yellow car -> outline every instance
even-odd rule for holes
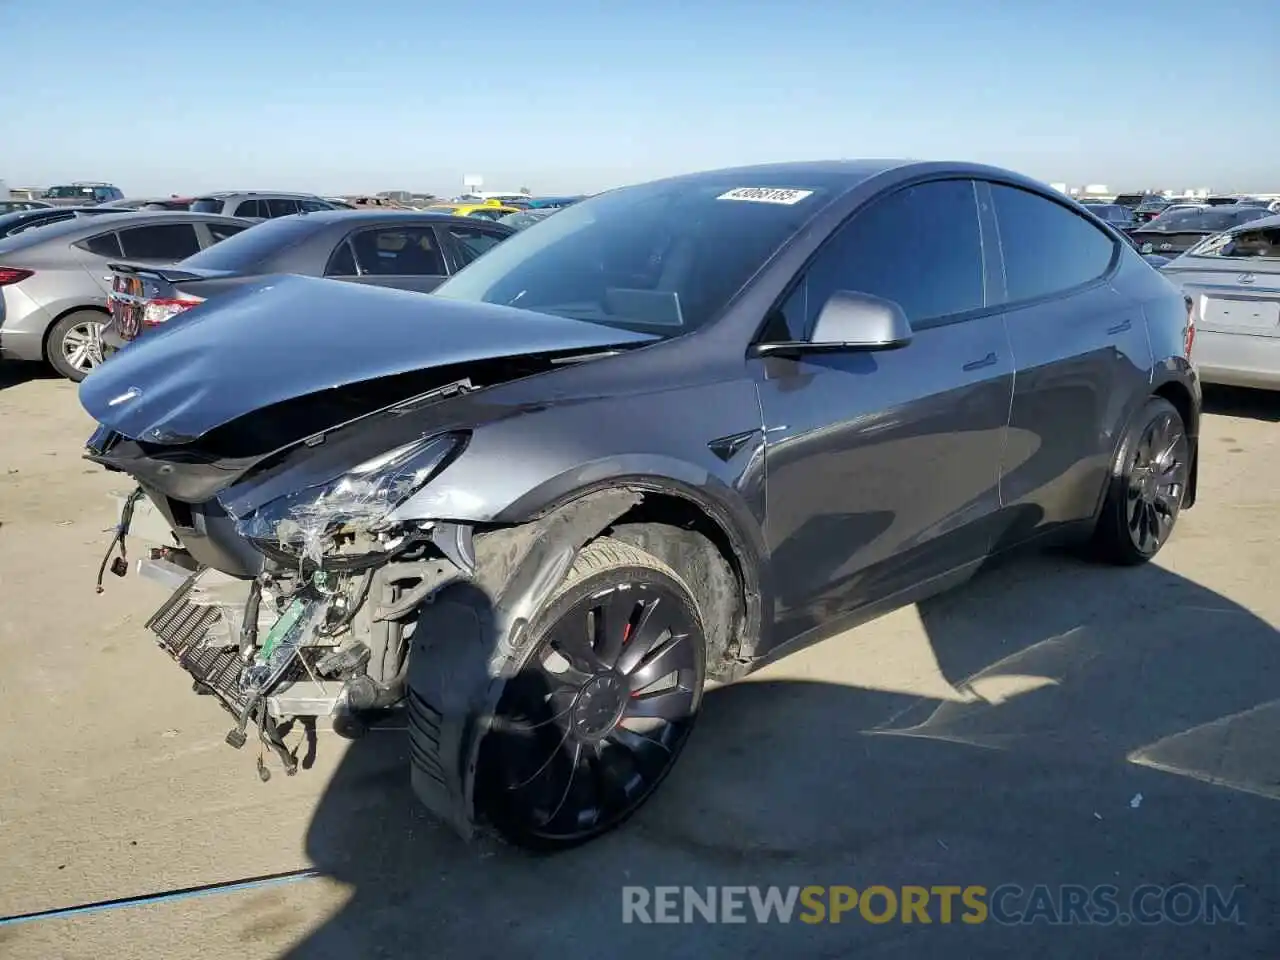
[[[495,221],[510,214],[520,212],[519,208],[504,205],[497,201],[491,200],[481,203],[453,204],[440,204],[427,207],[426,211],[465,217],[475,217]]]

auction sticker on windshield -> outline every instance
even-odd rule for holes
[[[794,204],[812,195],[814,191],[797,189],[781,188],[745,187],[730,190],[717,197],[718,200],[733,200],[790,205]]]

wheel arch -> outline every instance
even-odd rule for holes
[[[1191,389],[1182,381],[1175,379],[1169,379],[1154,385],[1152,395],[1166,400],[1174,406],[1182,419],[1186,430],[1191,451],[1191,462],[1186,491],[1183,500],[1183,508],[1195,505],[1198,476],[1199,453],[1198,434],[1199,418],[1198,405]]]
[[[53,331],[62,320],[72,314],[82,312],[92,312],[101,314],[106,317],[110,318],[110,313],[106,308],[96,304],[77,304],[65,307],[55,314],[45,328],[41,338],[41,347],[44,361],[48,363],[50,339]]]
[[[758,638],[766,588],[757,551],[760,538],[737,512],[747,510],[724,502],[705,484],[699,488],[668,475],[624,474],[582,484],[548,499],[529,494],[502,512],[495,522],[473,526],[475,578],[445,589],[420,611],[408,671],[413,787],[419,799],[466,840],[474,836],[476,775],[480,747],[506,684],[528,653],[532,618],[568,572],[582,546],[616,528],[635,528],[682,519],[696,520],[693,529],[732,548],[732,559],[724,562],[742,575],[743,619],[738,636]]]

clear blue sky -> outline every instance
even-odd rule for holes
[[[749,0],[568,0],[465,2],[410,0],[169,0],[0,0],[5,34],[0,62],[0,178],[14,184],[106,179],[134,195],[229,188],[298,189],[327,193],[406,189],[459,193],[464,173],[482,174],[488,189],[530,188],[543,193],[588,191],[690,169],[785,159],[900,156],[975,160],[1008,166],[1048,181],[1106,183],[1114,189],[1150,186],[1280,191],[1280,4],[1272,0],[1102,0],[995,2],[988,0],[794,0],[768,3]]]

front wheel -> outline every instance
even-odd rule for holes
[[[1129,565],[1144,563],[1154,557],[1171,536],[1185,496],[1190,467],[1190,445],[1181,416],[1173,405],[1160,397],[1151,397],[1135,418],[1119,452],[1095,535],[1095,543],[1103,559],[1116,564]]]
[[[621,541],[602,537],[582,549],[568,576],[531,625],[533,638],[521,668],[506,686],[479,754],[476,796],[480,814],[508,841],[528,849],[553,850],[581,844],[620,825],[650,797],[670,770],[689,737],[700,703],[705,673],[705,635],[696,601],[679,574],[654,556]]]

